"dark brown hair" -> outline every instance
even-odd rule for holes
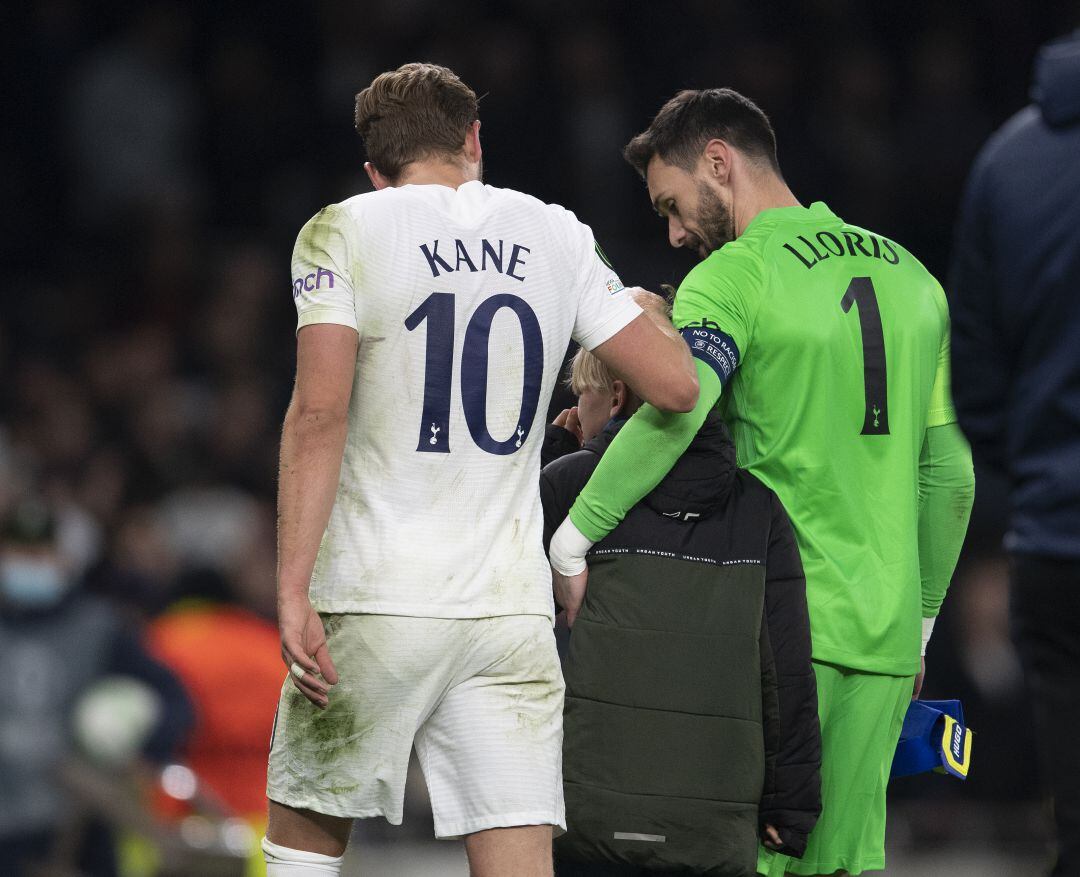
[[[728,88],[683,90],[666,102],[645,131],[634,137],[623,150],[624,158],[644,177],[649,161],[655,156],[688,172],[695,167],[705,145],[710,139],[721,139],[750,157],[779,173],[774,130],[764,112],[748,98]]]
[[[468,128],[478,118],[477,95],[448,68],[428,63],[407,63],[393,71],[384,72],[355,97],[355,126],[365,145],[368,158],[380,173],[392,180],[396,179],[407,164],[438,154],[453,155],[461,150]]]

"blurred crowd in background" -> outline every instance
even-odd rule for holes
[[[56,551],[71,589],[112,612],[126,630],[145,628],[148,658],[170,668],[187,690],[193,717],[163,760],[193,762],[192,747],[209,747],[209,792],[222,811],[248,817],[260,778],[220,766],[264,758],[280,678],[274,621],[274,500],[278,431],[291,389],[295,346],[288,258],[297,229],[319,208],[368,188],[352,123],[353,95],[377,73],[411,59],[448,64],[480,94],[486,181],[564,204],[591,225],[625,281],[655,289],[683,277],[692,256],[671,251],[639,181],[618,153],[665,99],[682,87],[732,86],[756,100],[775,122],[783,173],[802,202],[824,200],[843,217],[900,240],[944,281],[958,199],[972,158],[990,131],[1025,103],[1036,46],[1076,25],[1075,5],[1003,2],[874,4],[827,0],[798,3],[517,0],[445,4],[431,0],[368,0],[346,3],[89,3],[82,0],[40,0],[17,13],[19,38],[4,58],[12,108],[4,150],[4,292],[0,332],[0,515],[31,495],[54,513]],[[977,840],[1039,839],[1042,828],[1020,673],[1007,630],[1008,568],[999,548],[1004,516],[1003,487],[981,472],[969,541],[929,655],[928,695],[962,696],[976,739],[975,767],[968,783],[898,782],[895,796],[927,798],[910,823],[924,845],[963,832]],[[8,744],[13,702],[0,702],[0,749]],[[210,704],[219,682],[234,694],[228,706]]]

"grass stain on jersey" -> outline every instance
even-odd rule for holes
[[[313,586],[324,578],[327,566],[341,555],[343,550],[337,546],[335,538],[331,534],[329,526],[322,537],[310,580]]]
[[[559,661],[550,630],[545,629],[543,633],[531,635],[519,645],[514,654],[514,658],[526,657],[515,673],[521,678],[513,684],[514,690],[509,699],[508,710],[513,718],[513,728],[509,733],[509,739],[513,740],[524,736],[531,740],[541,739],[552,733],[551,715],[562,715],[565,688]]]
[[[324,711],[314,708],[297,710],[290,718],[294,719],[289,725],[287,734],[289,747],[308,751],[315,761],[323,764],[340,758],[342,751],[356,741],[355,727],[356,716],[340,698],[335,706],[335,698],[331,695],[330,704]]]
[[[368,370],[370,367],[370,362],[377,350],[377,345],[386,340],[386,336],[372,336],[360,338],[357,357],[357,373],[365,377],[370,377]]]

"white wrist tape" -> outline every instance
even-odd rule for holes
[[[278,845],[265,838],[261,842],[267,865],[267,877],[325,877],[331,875],[338,877],[345,857],[333,857],[311,852],[292,849]]]
[[[549,550],[549,561],[555,571],[566,576],[577,575],[586,569],[585,556],[593,544],[577,528],[568,515],[553,536]]]
[[[936,617],[922,618],[922,627],[921,656],[926,656],[927,646],[931,638],[936,620]]]

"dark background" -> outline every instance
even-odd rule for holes
[[[186,571],[216,567],[247,604],[269,615],[273,607],[273,504],[278,431],[291,388],[295,347],[288,258],[297,229],[319,208],[368,188],[352,120],[353,96],[379,72],[413,59],[447,63],[480,94],[486,180],[568,206],[592,227],[626,282],[653,288],[682,278],[692,257],[672,250],[639,181],[618,152],[679,88],[730,85],[756,100],[775,122],[783,173],[802,202],[823,200],[848,221],[897,239],[945,281],[956,207],[970,161],[989,132],[1025,104],[1036,47],[1080,23],[1076,4],[985,2],[887,4],[821,0],[796,4],[739,2],[624,3],[553,0],[441,3],[425,0],[336,3],[108,3],[50,0],[6,15],[13,43],[4,53],[6,105],[2,180],[4,276],[0,337],[0,507],[32,488],[62,509],[64,549],[93,588],[148,617],[183,593]],[[1006,632],[1007,566],[998,549],[1005,511],[1002,487],[981,474],[971,535],[931,650],[927,694],[963,696],[975,737],[975,768],[969,783],[923,778],[895,785],[919,844],[961,835],[988,843],[1038,842],[1042,832],[1019,669]]]

